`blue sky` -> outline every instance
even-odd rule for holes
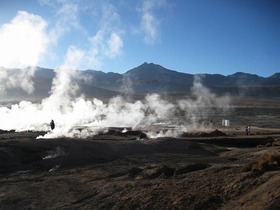
[[[280,71],[280,1],[274,0],[117,0],[24,0],[2,0],[0,4],[0,66],[9,67],[22,67],[30,65],[36,65],[49,68],[57,68],[61,66],[78,69],[92,69],[122,73],[145,62],[159,64],[167,68],[187,73],[203,73],[228,75],[240,71],[255,74],[266,77]]]

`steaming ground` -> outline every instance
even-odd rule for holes
[[[56,124],[56,129],[38,138],[48,138],[69,137],[84,138],[105,132],[108,127],[126,127],[134,129],[139,129],[157,124],[163,124],[170,125],[173,129],[162,131],[158,134],[152,132],[147,134],[150,136],[171,136],[175,137],[190,129],[198,128],[203,129],[209,127],[209,120],[218,113],[226,113],[230,108],[230,100],[228,96],[218,97],[203,86],[199,77],[195,78],[192,90],[192,97],[172,102],[163,99],[157,94],[149,94],[142,100],[133,101],[128,97],[119,96],[110,99],[107,104],[95,98],[91,99],[85,99],[82,95],[77,97],[78,87],[75,79],[79,77],[78,73],[67,68],[58,68],[52,87],[51,92],[49,97],[42,100],[41,103],[34,103],[27,101],[22,101],[9,107],[1,107],[0,110],[0,129],[5,130],[28,131],[50,131],[48,123],[53,119]],[[84,127],[83,131],[75,129],[78,125]]]

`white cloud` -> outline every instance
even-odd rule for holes
[[[68,23],[66,24],[69,25],[75,26],[79,28],[78,11],[78,5],[74,3],[69,2],[65,3],[65,1],[59,9],[58,8],[57,14],[60,18],[60,21],[64,23]]]
[[[114,6],[108,2],[90,1],[85,5],[83,1],[63,0],[58,0],[50,2],[49,0],[39,0],[43,4],[48,5],[55,9],[55,13],[57,18],[54,23],[54,27],[50,29],[49,37],[54,48],[66,40],[70,44],[67,46],[67,52],[74,48],[80,51],[83,56],[80,60],[75,62],[75,64],[72,68],[84,69],[91,68],[98,68],[102,67],[102,63],[107,59],[112,59],[121,55],[123,44],[122,36],[123,32],[120,28],[121,23],[119,14]],[[81,21],[82,15],[89,22],[93,25],[89,28],[82,24],[85,20]],[[68,37],[79,37],[79,39],[71,39]],[[52,54],[55,54],[54,49]]]
[[[85,55],[85,52],[83,50],[79,49],[75,46],[69,46],[66,56],[64,64],[62,67],[63,68],[67,68],[74,69],[78,68],[83,59]]]
[[[99,69],[106,58],[111,59],[116,58],[122,54],[122,50],[124,43],[123,44],[122,34],[124,33],[120,26],[121,24],[120,17],[115,8],[112,4],[104,2],[100,8],[101,15],[100,13],[100,23],[97,32],[91,38],[90,36],[90,41],[91,45],[89,51],[90,57],[89,63],[96,64]]]
[[[114,59],[122,54],[122,50],[124,43],[123,44],[122,34],[124,33],[121,29],[120,19],[119,15],[116,10],[116,9],[113,5],[109,3],[103,2],[98,8],[94,8],[95,12],[93,13],[96,14],[96,10],[100,10],[99,17],[100,21],[97,28],[96,33],[91,36],[89,34],[87,37],[89,44],[88,48],[83,48],[85,55],[84,61],[82,65],[83,68],[101,68],[103,63],[105,59]]]
[[[76,29],[79,33],[83,32],[84,30],[79,22],[79,7],[77,4],[73,3],[70,1],[59,1],[55,2],[54,0],[52,7],[54,7],[56,16],[54,20],[53,27],[51,28],[49,33],[50,41],[53,45],[56,45],[64,35],[68,33],[72,33],[72,29]]]
[[[2,25],[0,29],[0,65],[6,67],[18,67],[35,66],[39,61],[41,57],[46,50],[48,42],[46,31],[47,23],[42,17],[22,11],[19,11],[14,19],[9,23]]]
[[[156,1],[150,0],[144,0],[142,5],[140,9],[139,10],[141,17],[141,29],[144,33],[144,39],[145,43],[150,44],[154,44],[158,41],[160,32],[159,33],[160,21],[155,14],[155,10],[156,10],[164,6],[166,2],[164,1],[166,0],[160,0]]]
[[[158,33],[158,24],[159,24],[155,17],[150,13],[149,12],[145,12],[142,17],[142,21],[141,26],[145,33],[145,37],[144,38],[145,42],[149,44],[153,44],[156,40]]]
[[[41,5],[45,5],[52,6],[53,2],[52,0],[37,0],[37,2]]]
[[[120,55],[122,47],[123,47],[123,42],[119,34],[113,32],[110,37],[108,41],[107,42],[108,50],[106,54],[111,58],[113,58],[119,55]]]

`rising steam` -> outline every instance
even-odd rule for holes
[[[229,106],[229,97],[218,97],[203,86],[199,77],[195,77],[192,90],[193,96],[173,103],[163,99],[157,94],[148,94],[144,100],[131,101],[121,96],[114,97],[110,99],[107,104],[95,98],[88,100],[81,96],[77,96],[79,87],[76,82],[78,76],[76,71],[70,69],[63,66],[57,70],[57,72],[52,87],[50,97],[43,99],[41,103],[32,103],[27,101],[23,101],[10,107],[0,107],[0,129],[22,131],[28,130],[39,131],[49,131],[45,136],[40,136],[40,138],[72,137],[85,138],[106,131],[108,127],[129,127],[146,131],[149,137],[170,136],[176,136],[195,127],[204,127],[203,120],[210,117],[210,110],[222,110]],[[56,122],[56,128],[50,132],[49,123],[52,118]],[[151,131],[151,128],[156,125],[162,125],[165,129],[158,131]]]
[[[0,95],[5,95],[6,91],[13,89],[21,89],[26,92],[30,94],[34,91],[34,88],[32,78],[36,69],[35,67],[29,67],[24,70],[16,69],[11,69],[0,67]]]

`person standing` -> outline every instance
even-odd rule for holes
[[[51,129],[52,131],[55,127],[55,124],[53,120],[52,119],[50,123]]]
[[[245,127],[246,135],[250,135],[250,126],[247,126]]]

